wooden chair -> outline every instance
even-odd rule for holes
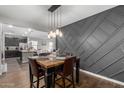
[[[42,79],[44,79],[44,72],[38,64],[37,64],[35,59],[30,59],[29,57],[29,66],[30,80],[30,87],[33,88],[31,87],[37,88],[35,87],[39,88],[39,81]],[[37,80],[34,81],[34,75],[37,79]],[[37,86],[34,85],[34,83],[37,83]],[[45,87],[45,85],[41,86],[44,87]]]
[[[66,59],[65,58],[64,67],[63,65],[63,70],[61,72],[57,72],[57,76],[58,75],[61,77],[57,79],[56,78],[55,83],[61,87],[65,88],[66,87],[71,87],[69,86],[73,85],[73,87],[75,87],[74,80],[73,71],[75,70],[73,69],[74,65],[73,67],[75,60],[76,62],[76,57],[70,57]],[[65,85],[65,80],[68,80],[71,84],[70,84],[66,86]],[[57,81],[59,80],[62,79],[63,85],[63,86],[58,83]],[[71,79],[67,78],[70,76],[71,76]]]

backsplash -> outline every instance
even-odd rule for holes
[[[19,46],[7,46],[6,45],[5,50],[19,50]]]

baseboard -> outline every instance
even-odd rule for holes
[[[124,83],[120,81],[112,79],[112,78],[107,77],[97,74],[84,70],[80,69],[80,73],[85,73],[98,78],[104,79],[104,80],[112,82],[120,85],[124,86]]]
[[[0,63],[0,77],[2,74],[2,65]]]

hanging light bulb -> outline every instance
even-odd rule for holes
[[[56,33],[54,31],[53,33],[53,38],[57,37],[56,36]]]
[[[56,33],[55,31],[56,35],[59,35],[60,32],[59,29],[56,29]]]
[[[63,35],[63,34],[60,30],[59,35],[61,38]]]
[[[49,40],[51,38],[49,32],[48,35]]]
[[[53,31],[52,36],[54,39],[55,37],[55,33]]]
[[[51,36],[49,37],[53,37],[53,31],[50,31],[49,35]]]
[[[50,31],[49,34],[52,34],[53,32],[54,31]]]

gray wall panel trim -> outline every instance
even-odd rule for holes
[[[96,48],[97,47],[101,45],[101,42],[96,39],[93,37],[96,40],[94,43],[96,43],[97,44],[97,46],[96,45],[95,46],[88,42],[87,42],[89,44],[90,47],[88,48],[88,50],[85,50],[86,53],[80,53],[80,56],[82,57],[82,60],[83,60],[83,58],[87,57],[88,55],[91,54],[93,50],[94,51]],[[86,42],[84,43],[83,47],[85,46],[85,47],[87,47],[85,44]],[[86,55],[86,53],[89,53]],[[85,48],[84,49],[85,49]]]
[[[91,49],[85,52],[89,53],[86,55],[86,53],[82,54],[81,57],[82,55],[82,60],[84,60],[85,63],[85,60],[84,59],[87,57],[95,50],[100,46],[101,46],[102,43],[96,40],[97,41],[93,43],[95,43],[95,48],[93,45],[94,48],[93,49],[89,48]]]
[[[100,74],[115,79],[122,81],[124,81],[123,79],[124,77],[124,57],[122,49],[121,51],[122,46],[121,48],[122,44],[124,47],[124,6],[119,6],[112,9],[105,11],[101,13],[85,19],[66,26],[62,28],[64,37],[58,39],[58,47],[64,51],[73,53],[78,56],[79,56],[81,61],[80,65],[81,69],[84,69],[90,71],[94,73]]]
[[[69,45],[64,38],[61,38],[62,42],[63,40],[64,45],[66,45],[70,52],[71,49],[72,53],[75,53],[72,47],[72,46]]]
[[[116,24],[107,18],[106,19],[110,24],[111,22],[111,26],[112,25],[116,28],[118,28],[120,26]]]
[[[100,74],[102,72],[106,69],[110,67],[124,58],[124,56],[121,57],[115,61],[107,65],[101,69],[96,72],[96,73]]]
[[[75,25],[72,25],[70,28],[72,34],[72,32],[75,33],[77,36],[78,34],[80,38],[82,35],[82,33],[83,35],[85,31],[82,30],[88,28],[86,26],[90,24],[89,22],[90,21],[86,22],[81,26],[83,27],[79,27],[78,25],[79,23]]]
[[[124,69],[121,69],[121,70],[109,76],[110,78],[111,76],[111,78],[116,76],[119,75],[119,74],[124,72]]]
[[[123,26],[123,25],[119,27],[112,33],[113,34],[109,36],[109,38],[105,41],[95,50],[87,57],[83,60],[85,61],[90,57],[97,51],[104,45],[106,44],[104,43],[106,43],[119,32],[117,31],[121,29],[119,28]],[[106,53],[105,55],[102,55],[104,56],[99,59],[94,63],[88,66],[90,67],[96,63],[106,55],[110,52]],[[111,52],[113,49],[110,51]]]
[[[121,29],[122,26],[123,28],[124,25],[122,25],[118,28]],[[116,32],[115,31],[115,33],[116,33]],[[97,51],[98,51],[98,50],[97,49]],[[103,56],[104,56],[104,55],[103,54]]]
[[[100,27],[98,28],[105,33],[105,34],[109,36],[111,34],[109,34]]]
[[[59,41],[59,45],[57,46],[62,47],[67,47],[65,46],[64,45],[60,39]],[[57,39],[58,39],[58,38],[57,37]]]
[[[113,48],[112,48],[101,57],[95,61],[95,62],[88,66],[89,68],[96,64],[98,62],[104,57],[108,54],[113,50],[114,50],[117,44],[115,44]],[[112,39],[112,37],[114,37],[118,32],[119,31],[123,28],[121,27],[124,27],[124,24],[122,24],[113,34],[111,37],[111,38],[108,39],[105,43],[106,43]],[[104,43],[102,46],[105,45]],[[98,51],[98,50],[97,49],[97,51]],[[91,57],[91,56],[90,55],[90,57]]]
[[[67,48],[61,39],[60,41],[58,37],[59,42],[58,46],[61,46],[58,48],[63,49],[63,51]]]
[[[92,34],[92,36],[100,43],[104,43],[97,38],[97,37]],[[107,37],[109,36],[107,35],[106,35]],[[104,33],[103,30],[102,32]]]
[[[114,9],[113,10],[113,11],[111,15],[113,15],[113,17],[111,17],[111,16],[106,19],[108,19],[112,21],[114,23],[120,26],[122,23],[120,23],[124,21],[123,17],[124,13],[123,11],[123,14],[121,10],[121,12],[119,12],[120,10],[116,8]],[[124,8],[124,7],[123,6],[123,8]]]
[[[114,73],[115,73],[124,68],[124,58],[120,60],[112,65],[108,68],[107,68],[103,71],[100,73],[98,73],[105,76],[109,76],[113,74]]]
[[[117,33],[114,34],[114,33],[110,36],[109,37],[109,38],[103,42],[100,46],[89,55],[83,60],[85,61],[98,50],[107,42],[109,42],[107,41],[111,39],[111,37],[112,37]],[[114,31],[116,32],[116,30]]]
[[[124,56],[122,57],[114,62],[113,62],[110,64],[106,66],[102,69],[101,69],[95,73],[99,74],[105,70],[106,69],[110,67],[124,58]],[[110,76],[111,76],[111,75],[110,74]]]
[[[81,43],[83,36],[84,38],[87,33],[88,33],[87,29],[89,29],[90,26],[96,21],[97,17],[97,15],[92,21],[92,23],[91,21],[87,28],[85,28],[84,31],[85,31],[79,39],[78,42],[79,40],[79,44],[77,46],[77,50],[79,50],[82,44]],[[87,24],[86,23],[86,25],[87,25]]]
[[[92,23],[92,25],[95,25],[95,26],[93,26],[93,28],[89,28],[93,30],[90,30],[88,29],[87,31],[89,30],[90,31],[89,34],[85,38],[83,37],[83,41],[81,36],[81,40],[80,39],[81,43],[79,45],[83,45],[84,42],[88,39],[88,37],[90,37],[93,33],[106,18],[107,16],[109,16],[111,12],[110,10],[110,11],[103,15],[99,15],[98,18],[96,20],[98,20],[98,21],[93,21],[98,23]],[[80,47],[78,47],[78,50]],[[98,19],[99,19],[99,20]],[[91,26],[92,27],[92,26]]]
[[[65,43],[62,40],[58,39],[59,40],[59,44],[62,45],[61,47],[63,46],[63,48],[67,48],[67,46],[65,46]],[[65,46],[65,47],[64,47]]]
[[[99,29],[99,25],[103,22],[103,19],[100,24],[93,30],[92,31],[87,37],[85,41],[81,43],[83,44],[80,46],[84,46],[83,45],[88,38],[95,32],[98,27]],[[106,19],[106,17],[104,17],[104,21]],[[83,56],[84,51],[83,53],[81,53]],[[109,16],[109,13],[108,14]],[[107,16],[107,15],[106,14],[106,16]],[[80,48],[79,47],[79,49],[80,49]]]
[[[86,33],[85,33],[80,37],[79,42],[79,47],[78,45],[77,49],[80,49],[81,45],[86,41],[84,40],[88,40],[86,39],[93,33],[91,32],[95,30],[93,29],[97,29],[95,28],[99,25],[100,21],[101,23],[103,18],[104,20],[104,17],[109,13],[107,12],[104,14],[97,15],[97,16],[94,20],[93,22],[86,31]]]

